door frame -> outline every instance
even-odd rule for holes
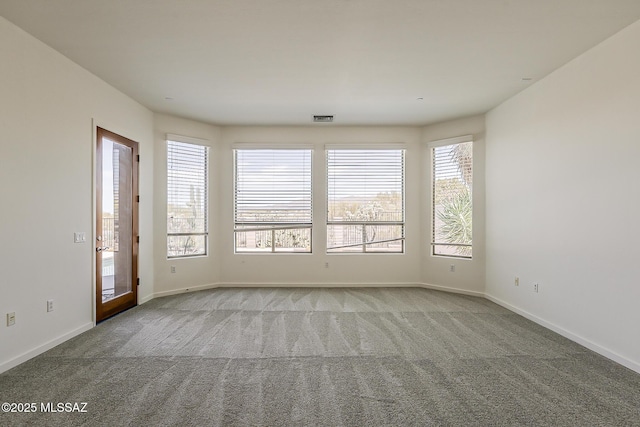
[[[137,288],[139,284],[138,271],[139,231],[139,160],[138,151],[139,143],[107,129],[94,121],[93,126],[94,135],[93,148],[94,166],[92,207],[94,214],[92,238],[93,291],[92,295],[93,319],[95,324],[129,308],[136,306],[138,302]],[[126,294],[126,298],[116,298],[103,306],[101,292],[99,292],[98,274],[102,272],[98,268],[98,252],[96,251],[98,231],[98,225],[102,223],[101,201],[98,196],[100,187],[102,183],[102,177],[100,173],[102,167],[99,163],[101,156],[98,151],[98,145],[101,139],[105,136],[132,149],[132,224],[131,255],[132,259],[131,278],[131,292]]]

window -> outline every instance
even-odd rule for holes
[[[252,252],[311,252],[312,212],[312,149],[286,149],[234,149],[235,177],[235,253]]]
[[[404,253],[404,149],[327,149],[328,220],[327,225],[327,253],[361,253],[365,252]]]
[[[433,143],[432,148],[433,173],[432,178],[433,187],[432,214],[433,234],[432,249],[432,255],[450,256],[466,258],[472,258],[472,200],[473,158],[471,137],[461,137]]]
[[[169,258],[207,255],[207,245],[208,229],[207,218],[208,196],[208,163],[209,147],[203,145],[172,140],[168,138],[167,143],[167,254]]]

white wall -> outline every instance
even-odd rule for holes
[[[219,201],[220,174],[218,165],[221,157],[219,146],[220,128],[215,126],[162,114],[154,114],[155,169],[154,186],[155,195],[154,204],[154,231],[155,241],[154,252],[155,282],[154,293],[147,298],[172,294],[180,291],[195,290],[218,285],[220,273],[220,253],[222,249],[219,240],[219,213],[221,209]],[[210,148],[209,217],[209,243],[208,256],[167,260],[166,218],[167,214],[167,182],[166,137],[167,133],[207,140]],[[175,273],[171,273],[171,266],[175,266]]]
[[[422,210],[423,227],[422,234],[425,244],[424,255],[422,259],[422,282],[427,286],[482,296],[485,288],[485,185],[485,119],[484,115],[479,115],[427,126],[423,129],[422,138],[424,148],[422,153],[423,173],[421,181],[424,185],[422,192],[423,199]],[[472,259],[463,259],[451,257],[433,256],[429,244],[432,240],[432,231],[431,202],[432,198],[431,153],[429,146],[430,142],[464,135],[473,135],[473,254]],[[454,265],[454,272],[450,271],[450,265]]]
[[[586,345],[640,372],[640,166],[640,78],[640,21],[612,37],[487,114],[486,173],[487,292],[489,296]],[[540,291],[537,295],[531,290],[534,282],[540,282]],[[520,276],[520,287],[514,287],[514,276]]]
[[[0,271],[0,372],[5,370],[74,335],[93,326],[94,277],[93,188],[94,122],[140,143],[142,162],[140,166],[140,230],[141,240],[139,266],[142,296],[150,292],[153,284],[152,235],[153,162],[144,160],[153,158],[151,112],[0,17],[0,152]],[[87,243],[73,244],[73,234],[77,231],[87,232]],[[5,314],[16,312],[16,325],[7,328]],[[54,298],[55,310],[47,314],[45,302]]]
[[[341,127],[321,125],[310,127],[223,127],[220,157],[220,228],[221,284],[226,285],[307,285],[334,286],[346,284],[353,285],[399,285],[416,284],[420,282],[421,241],[420,236],[420,195],[421,191],[420,172],[420,129],[411,127]],[[313,254],[233,254],[233,168],[232,145],[237,142],[262,143],[305,143],[314,145],[314,205]],[[325,143],[382,143],[406,143],[406,254],[326,254],[326,176]],[[329,268],[325,268],[325,262],[329,262]]]

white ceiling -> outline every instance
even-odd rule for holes
[[[422,125],[485,112],[628,25],[640,19],[640,0],[219,0],[0,0],[0,14],[150,109],[215,124],[254,124],[309,125],[313,114],[335,114],[335,124],[362,125]]]

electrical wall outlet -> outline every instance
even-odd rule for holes
[[[455,272],[455,265],[453,264],[451,264],[449,270],[451,272]]]
[[[54,309],[54,300],[50,299],[52,300],[47,300],[47,312],[52,312]]]
[[[16,318],[15,317],[15,312],[11,312],[6,314],[7,326],[11,326],[15,325]]]
[[[536,293],[540,292],[539,291],[539,285],[538,283],[534,283],[533,286],[533,291]]]
[[[515,277],[514,281],[514,285],[517,286],[519,286],[519,277]]]
[[[176,273],[176,268],[175,266],[171,266],[170,268],[170,272],[172,273]]]
[[[327,268],[329,268],[329,262],[325,262],[325,263],[324,267]]]

